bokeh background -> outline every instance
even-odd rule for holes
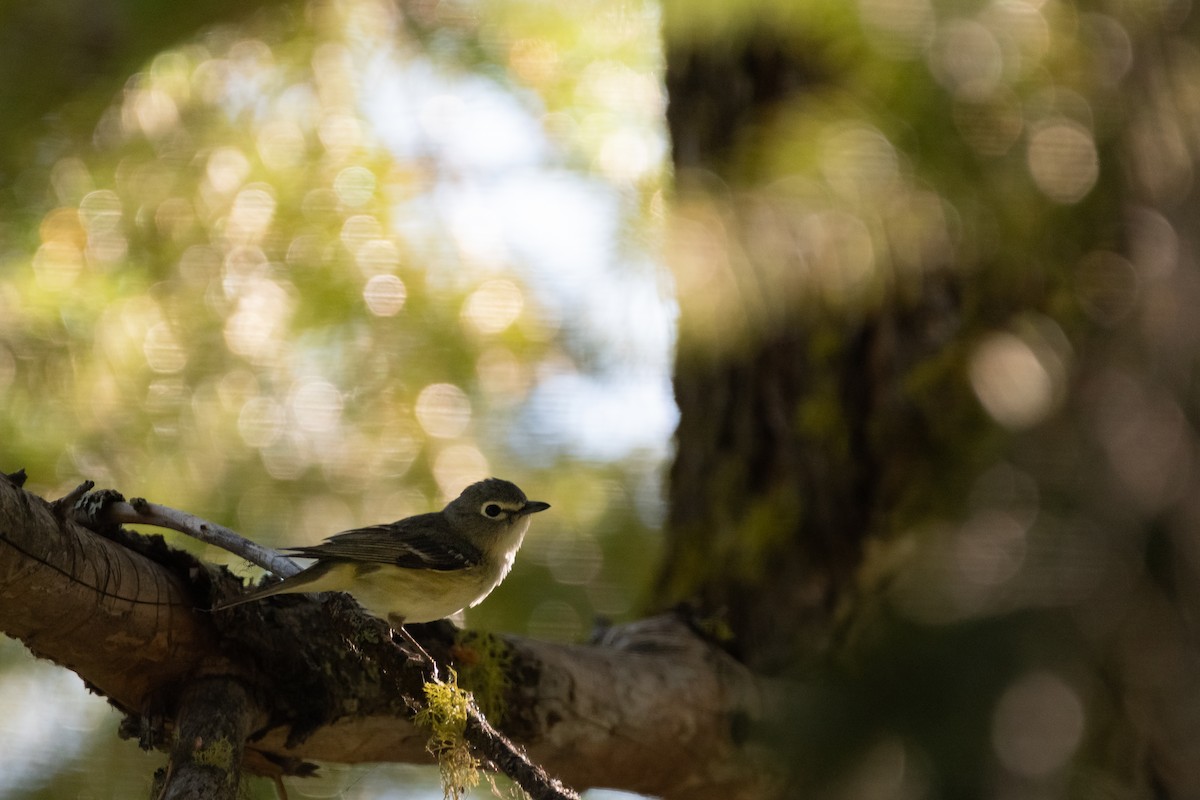
[[[584,639],[596,618],[629,619],[643,608],[703,595],[714,632],[731,619],[752,665],[791,683],[770,741],[786,751],[797,793],[827,798],[1200,796],[1199,618],[1200,422],[1196,164],[1200,154],[1200,51],[1194,10],[1185,0],[760,0],[756,2],[468,0],[289,2],[210,10],[203,25],[144,2],[50,0],[7,15],[0,53],[0,83],[0,470],[28,469],[33,490],[56,497],[85,479],[214,519],[268,544],[309,543],[340,529],[432,509],[484,474],[507,476],[555,509],[537,520],[512,576],[466,624],[560,640]],[[116,716],[69,672],[32,661],[18,644],[0,642],[0,798],[142,797],[161,758],[115,738]],[[348,769],[290,786],[294,796],[407,797],[441,794],[429,769]],[[709,365],[728,393],[695,391],[693,448],[707,459],[664,508],[662,485],[676,419],[669,379],[677,343],[684,387],[703,387]],[[672,60],[677,102],[668,108],[664,62],[690,51],[694,73]],[[666,119],[678,136],[680,175],[669,175]],[[732,419],[727,439],[705,453],[703,436]],[[767,399],[740,417],[736,401]]]
[[[493,474],[511,479],[555,510],[531,529],[515,572],[486,605],[467,613],[470,626],[569,641],[585,639],[596,619],[625,620],[635,613],[657,559],[663,465],[676,415],[669,386],[674,310],[669,281],[659,263],[666,145],[657,7],[651,3],[601,2],[573,8],[526,2],[437,4],[400,10],[384,0],[290,3],[230,19],[163,48],[95,102],[99,118],[64,113],[37,137],[33,158],[7,177],[0,270],[0,452],[5,470],[27,469],[32,491],[54,498],[84,479],[216,520],[270,546],[314,542],[336,531],[436,509],[471,482]],[[17,642],[0,641],[0,797],[143,797],[162,758],[115,739],[117,716],[67,671],[31,660]],[[364,769],[291,789],[349,797],[411,796],[414,769],[399,769],[399,783]],[[256,579],[255,569],[168,532],[171,542]],[[416,770],[419,796],[440,795],[435,771]]]

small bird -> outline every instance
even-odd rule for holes
[[[214,608],[214,612],[281,593],[344,591],[350,593],[370,612],[385,619],[415,644],[402,626],[405,622],[420,623],[441,619],[479,603],[508,575],[528,527],[530,515],[550,508],[549,503],[528,500],[522,490],[509,481],[491,478],[470,485],[440,512],[421,514],[389,523],[350,530],[332,536],[319,545],[284,549],[298,556],[316,559],[315,563],[295,575]]]

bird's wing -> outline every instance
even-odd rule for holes
[[[340,560],[397,565],[404,568],[446,571],[469,568],[482,562],[482,553],[476,546],[451,532],[441,514],[425,514],[391,523],[350,530],[331,536],[323,544],[287,549],[300,556],[325,560]]]

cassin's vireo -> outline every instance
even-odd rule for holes
[[[530,501],[514,483],[492,477],[469,486],[442,511],[417,515],[389,523],[350,530],[329,537],[322,545],[286,548],[289,552],[317,562],[293,576],[214,608],[220,610],[281,593],[344,591],[354,596],[367,610],[399,628],[406,622],[421,623],[441,619],[482,601],[508,574],[530,522],[529,515],[550,508],[546,502]]]

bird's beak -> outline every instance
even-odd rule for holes
[[[527,515],[543,511],[550,508],[550,504],[540,501],[527,501],[517,514],[521,516]]]

